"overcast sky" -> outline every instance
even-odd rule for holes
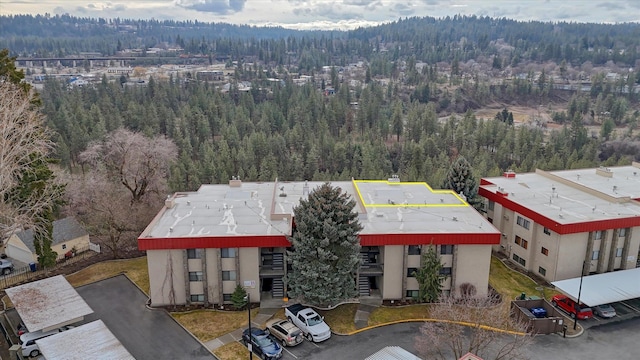
[[[456,14],[501,17],[522,20],[591,22],[640,22],[640,0],[432,0],[289,0],[121,0],[103,1],[59,0],[0,0],[0,15],[21,14],[69,14],[80,17],[108,18],[193,20],[255,25],[279,25],[290,28],[307,29],[347,29],[396,20],[401,17],[421,16],[443,17]]]

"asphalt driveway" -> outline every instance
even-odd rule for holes
[[[161,310],[150,310],[145,307],[147,297],[127,278],[121,275],[91,284],[76,288],[79,293],[95,312],[85,318],[85,322],[101,319],[116,337],[137,360],[150,359],[181,359],[185,358],[215,360],[214,356],[203,346],[179,325],[165,312]]]

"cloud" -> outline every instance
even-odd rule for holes
[[[400,15],[405,16],[409,16],[413,15],[415,11],[411,4],[400,3],[396,3],[393,7],[393,11]]]
[[[622,10],[626,7],[617,3],[607,2],[603,2],[605,3],[600,3],[596,5],[596,7],[601,8],[608,10]]]
[[[242,11],[247,0],[177,0],[176,4],[184,8],[202,12],[221,14],[230,14]]]

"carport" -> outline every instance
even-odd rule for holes
[[[116,338],[101,320],[97,320],[69,330],[37,340],[36,343],[46,359],[60,359],[73,360],[96,359],[103,359],[107,360],[112,359],[124,360],[135,359]]]
[[[588,306],[593,307],[598,305],[619,302],[636,298],[640,298],[640,267],[634,269],[610,272],[582,277],[582,286],[580,291],[580,287],[581,277],[552,282],[553,285],[563,293],[577,302],[580,297],[580,302]]]
[[[13,304],[28,332],[53,330],[60,327],[82,321],[86,315],[92,314],[93,311],[85,301],[71,285],[63,275],[52,277],[6,289],[6,293]]]

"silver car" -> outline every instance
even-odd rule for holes
[[[609,304],[603,304],[593,307],[592,309],[595,314],[603,318],[611,318],[616,316],[616,312],[614,308]]]
[[[303,335],[300,329],[293,324],[287,320],[278,319],[274,319],[267,322],[265,331],[280,340],[283,346],[295,346],[303,341]]]

